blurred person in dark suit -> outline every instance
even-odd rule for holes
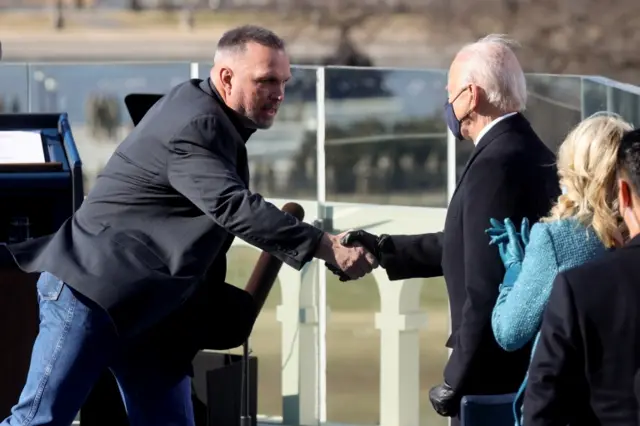
[[[528,364],[530,345],[509,354],[498,346],[491,332],[491,314],[505,270],[497,249],[488,245],[485,232],[490,218],[510,218],[518,223],[525,217],[535,221],[547,213],[560,192],[553,154],[538,137],[522,113],[526,106],[527,94],[525,76],[509,40],[497,35],[490,35],[461,49],[450,66],[447,86],[448,100],[445,106],[445,117],[449,128],[458,140],[471,140],[476,147],[465,167],[449,205],[443,232],[415,235],[373,235],[359,229],[346,235],[345,244],[359,242],[377,257],[391,280],[444,276],[449,294],[452,332],[445,345],[453,350],[444,372],[444,383],[431,389],[430,398],[435,410],[443,416],[452,416],[456,424],[462,395],[516,393]]]
[[[251,295],[226,283],[226,253],[236,236],[299,269],[315,257],[323,259],[354,279],[369,273],[376,262],[364,249],[343,247],[338,236],[329,235],[287,214],[248,189],[249,173],[245,143],[256,130],[270,128],[284,97],[285,85],[291,76],[289,61],[282,40],[269,30],[249,25],[229,31],[220,39],[209,79],[194,79],[174,87],[154,105],[113,154],[80,209],[53,235],[7,247],[22,271],[42,273],[37,284],[40,313],[40,329],[34,345],[30,369],[21,396],[2,426],[32,425],[69,426],[101,373],[108,367],[116,376],[132,426],[194,425],[190,373],[192,358],[200,348],[228,348],[241,345],[250,332],[257,313]]]
[[[640,130],[634,130],[623,136],[618,152],[618,195],[619,209],[630,238],[623,247],[609,252],[583,265],[557,274],[543,318],[539,339],[529,371],[529,380],[524,397],[524,426],[576,425],[585,426],[638,425],[638,400],[634,387],[634,380],[640,367],[640,317],[637,310],[640,305],[640,204]]]
[[[637,424],[640,424],[640,368],[636,373],[634,379],[634,391],[636,399],[637,408],[638,422]]]

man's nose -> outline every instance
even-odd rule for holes
[[[284,99],[285,89],[285,84],[283,83],[275,90],[274,95],[274,96],[278,101],[282,101],[283,97]]]

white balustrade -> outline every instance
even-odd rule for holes
[[[282,329],[282,384],[283,412],[282,423],[286,425],[317,425],[323,423],[322,408],[327,403],[321,400],[320,384],[325,373],[321,368],[321,359],[327,356],[318,349],[322,347],[318,332],[320,327],[318,298],[319,288],[327,283],[318,281],[320,262],[312,261],[299,272],[285,265],[278,276],[282,291],[282,300],[277,309],[277,317]],[[419,332],[426,325],[427,313],[422,311],[419,306],[421,286],[420,280],[403,280],[391,282],[381,267],[373,272],[380,296],[380,310],[372,319],[380,333],[380,426],[414,426],[419,424],[420,412],[419,396],[420,392],[419,372],[420,360]],[[446,210],[440,209],[337,203],[327,203],[333,207],[333,226],[340,230],[363,228],[375,234],[410,234],[441,231],[443,227]],[[275,205],[281,206],[290,201],[298,201],[307,212],[316,212],[317,202],[294,200],[270,199]],[[246,242],[236,239],[235,245],[247,246]],[[314,217],[306,217],[305,222],[313,222]],[[439,345],[443,342],[432,342]]]

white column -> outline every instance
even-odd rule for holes
[[[420,311],[419,301],[422,281],[414,280],[390,281],[383,270],[377,268],[373,274],[377,282],[380,294],[381,308],[375,317],[375,325],[380,331],[380,426],[414,426],[419,424],[420,416],[420,346],[419,332],[426,324],[426,314]]]
[[[327,314],[326,275],[326,269],[323,264],[317,269],[318,297],[317,303],[318,315],[318,351],[317,356],[319,361],[318,370],[318,384],[319,388],[317,405],[319,423],[325,423],[327,419],[326,377],[327,366],[326,357],[327,353],[326,340]],[[319,67],[316,71],[317,133],[316,149],[317,199],[318,204],[317,217],[322,222],[326,215],[326,172],[325,149],[325,128],[326,124],[325,97],[325,67]]]
[[[190,77],[191,79],[195,79],[199,78],[199,63],[193,62],[191,63],[190,64]]]
[[[281,270],[279,276],[282,292],[282,303],[277,309],[277,319],[282,325],[282,342],[281,346],[282,370],[283,424],[292,425],[304,425],[315,426],[319,423],[317,406],[319,389],[318,328],[318,316],[315,293],[318,262],[310,262],[301,271],[297,271],[285,265]]]

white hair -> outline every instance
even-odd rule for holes
[[[461,76],[462,80],[462,85],[472,83],[482,87],[486,94],[488,102],[503,112],[523,111],[526,107],[527,97],[527,91],[524,73],[512,47],[519,47],[518,43],[501,34],[491,34],[463,47],[458,54],[464,61],[464,71]]]

